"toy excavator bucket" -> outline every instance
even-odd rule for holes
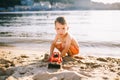
[[[61,65],[59,64],[55,64],[49,63],[48,65],[48,69],[60,69],[61,67]]]

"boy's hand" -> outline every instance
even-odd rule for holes
[[[62,53],[61,56],[61,57],[65,57],[67,55]]]

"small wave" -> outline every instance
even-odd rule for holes
[[[0,32],[0,37],[11,37],[12,36],[12,32]]]
[[[79,44],[80,46],[85,47],[120,47],[120,43],[116,42],[90,42],[92,41],[84,42],[80,41]]]

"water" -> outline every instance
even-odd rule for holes
[[[48,42],[48,46],[50,46],[50,42],[51,42],[55,35],[54,24],[54,20],[59,16],[65,16],[66,19],[68,23],[70,33],[78,40],[80,46],[81,52],[81,54],[86,55],[106,56],[115,56],[119,57],[120,55],[120,27],[119,20],[118,20],[120,16],[120,11],[107,11],[103,10],[97,11],[89,11],[85,10],[87,11],[47,11],[27,12],[19,12],[13,13],[15,12],[10,12],[0,13],[0,45],[4,43],[7,44],[14,44],[17,46],[24,46],[29,44],[29,47],[32,47],[33,45],[37,47],[40,47],[41,44]]]

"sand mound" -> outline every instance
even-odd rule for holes
[[[51,72],[40,72],[36,74],[33,78],[33,80],[82,80],[80,79],[84,77],[84,76],[74,71],[69,71],[65,70],[64,71],[49,73]]]

